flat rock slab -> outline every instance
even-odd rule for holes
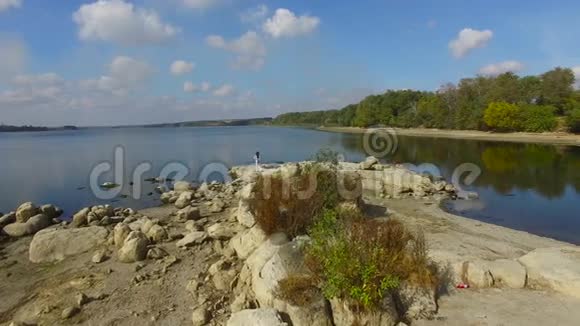
[[[519,258],[519,262],[526,268],[528,276],[528,286],[534,288],[545,288],[552,289],[561,293],[580,298],[580,248],[576,247],[554,247],[550,248],[542,248],[536,249],[525,255]]]
[[[413,321],[413,326],[458,326],[475,325],[479,326],[522,325],[528,326],[565,325],[577,325],[580,318],[580,299],[560,295],[556,293],[523,289],[486,289],[482,290],[467,289],[455,291],[452,295],[443,295],[438,302],[439,310],[434,320],[421,320]]]
[[[243,310],[239,312],[232,314],[231,318],[227,321],[227,326],[287,326],[287,323],[283,322],[277,311],[273,309],[267,309],[263,308],[261,309],[247,310]]]
[[[33,238],[29,250],[29,258],[32,263],[44,263],[55,262],[63,260],[67,257],[77,255],[89,251],[106,242],[108,234],[107,228],[96,226],[91,227],[64,229],[48,229],[40,231]]]

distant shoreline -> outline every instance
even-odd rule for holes
[[[481,140],[488,141],[508,142],[535,143],[561,145],[580,146],[580,135],[576,135],[567,133],[525,133],[521,132],[513,133],[501,133],[466,130],[456,130],[428,129],[412,128],[408,129],[400,128],[393,128],[398,135],[414,137],[426,137],[456,139]],[[329,132],[350,133],[356,134],[365,132],[370,129],[365,128],[349,127],[318,127],[317,130]]]

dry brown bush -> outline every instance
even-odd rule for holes
[[[316,299],[320,297],[321,291],[317,286],[316,280],[313,275],[305,274],[293,274],[278,282],[278,286],[276,290],[276,294],[279,298],[289,302],[294,305],[299,306],[306,306],[312,304]]]

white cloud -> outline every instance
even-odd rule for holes
[[[21,40],[9,38],[3,38],[0,34],[0,81],[12,79],[15,75],[21,72],[25,68],[27,59],[27,50],[25,45]]]
[[[233,95],[235,93],[235,89],[232,85],[228,84],[225,84],[221,86],[216,88],[213,92],[214,97],[215,96],[222,97]]]
[[[261,68],[264,65],[267,52],[266,48],[260,36],[254,31],[248,31],[237,39],[231,41],[227,41],[222,37],[218,35],[212,35],[207,37],[206,40],[207,44],[212,47],[223,49],[236,54],[236,57],[233,63],[233,67],[239,69],[252,69],[256,70]]]
[[[146,62],[138,60],[125,56],[117,56],[108,66],[108,75],[104,75],[97,79],[86,80],[81,82],[81,86],[87,90],[95,90],[109,92],[116,95],[122,96],[126,95],[132,90],[136,89],[149,79],[154,72],[153,68]]]
[[[55,73],[42,73],[44,74],[30,75],[18,75],[13,79],[13,83],[17,85],[24,86],[47,85],[56,85],[61,84],[65,81],[62,77]]]
[[[135,8],[133,4],[125,2],[122,0],[98,0],[97,2],[83,5],[73,14],[73,20],[79,25],[79,39],[87,41],[106,41],[126,45],[136,45],[162,43],[174,37],[180,31],[175,27],[163,22],[155,11],[139,8]]]
[[[186,81],[183,86],[183,90],[186,92],[191,93],[195,92],[200,89],[199,88],[196,84],[195,86],[191,81]]]
[[[263,25],[263,30],[268,34],[275,38],[288,37],[293,37],[308,34],[314,31],[320,23],[320,19],[318,17],[305,15],[297,17],[292,11],[282,8],[278,8],[273,17],[269,18]]]
[[[202,82],[201,84],[197,85],[190,81],[186,81],[183,86],[184,93],[185,92],[189,93],[200,92],[205,92],[203,93],[210,91],[212,85],[208,82]],[[221,90],[221,92],[228,91],[227,89],[225,90]]]
[[[0,13],[8,10],[12,8],[17,8],[21,7],[22,3],[22,0],[0,0]]]
[[[185,6],[192,9],[206,9],[215,6],[220,3],[220,0],[182,0],[184,6]]]
[[[452,40],[449,44],[449,47],[454,57],[461,58],[467,55],[468,53],[477,48],[482,48],[486,46],[493,36],[493,32],[490,30],[476,30],[469,28],[465,28],[459,32],[457,39]]]
[[[265,19],[269,12],[269,8],[266,5],[262,4],[256,7],[248,9],[240,14],[240,20],[245,23],[260,23]]]
[[[195,63],[191,62],[187,62],[182,60],[176,60],[171,64],[170,68],[170,72],[174,75],[178,76],[179,75],[183,75],[191,72],[195,67]]]
[[[512,61],[506,61],[487,65],[481,68],[479,71],[480,74],[490,76],[496,76],[507,72],[511,72],[515,73],[519,72],[524,69],[524,65],[518,61],[510,60]]]

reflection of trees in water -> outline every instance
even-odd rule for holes
[[[567,186],[572,186],[580,193],[580,147],[547,145],[491,142],[436,138],[400,137],[397,152],[383,159],[393,162],[418,164],[423,163],[432,163],[438,166],[444,177],[449,178],[456,167],[463,163],[469,162],[478,165],[482,168],[482,173],[476,182],[476,186],[491,187],[500,194],[508,194],[516,190],[533,190],[547,198],[557,198],[563,195]],[[349,150],[363,152],[362,137],[342,137],[342,145]]]

